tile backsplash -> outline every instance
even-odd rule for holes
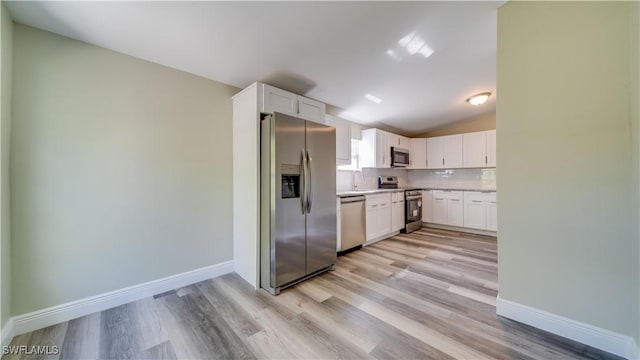
[[[477,169],[473,169],[453,169],[431,170],[408,170],[408,180],[411,186],[420,187],[439,187],[462,188],[475,188],[485,190],[496,190],[496,168]]]
[[[338,170],[336,176],[337,191],[342,191],[355,189],[359,190],[376,189],[378,176],[387,176],[394,175],[398,177],[399,187],[403,188],[410,187],[439,187],[462,188],[474,188],[486,190],[496,190],[496,168],[478,169],[416,170],[394,169],[382,169],[366,168],[361,171],[350,171]],[[355,180],[355,188],[353,185]]]
[[[401,169],[395,169],[393,168],[387,169],[365,168],[360,171],[350,171],[338,170],[336,176],[337,191],[354,190],[352,189],[361,190],[377,189],[378,176],[398,176],[398,187],[408,187],[407,170]],[[355,187],[353,186],[355,181]]]

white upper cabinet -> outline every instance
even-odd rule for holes
[[[463,134],[463,166],[467,168],[487,167],[487,135],[485,131],[479,132],[469,133]]]
[[[443,137],[436,137],[432,138],[426,138],[426,145],[427,167],[429,169],[440,169],[444,168],[444,164],[443,143],[444,145]]]
[[[311,99],[300,96],[298,96],[298,117],[303,119],[312,121],[320,123],[324,123],[325,115],[325,104]]]
[[[391,133],[387,133],[387,141],[389,148],[393,147],[403,149],[409,151],[410,149],[410,139],[406,137]]]
[[[396,134],[391,133],[383,132],[386,133],[387,139],[387,145],[389,148],[389,154],[392,147],[399,147],[400,140],[400,136]]]
[[[388,133],[378,129],[366,129],[361,132],[362,138],[360,144],[360,159],[361,167],[370,168],[390,168],[390,147],[388,143]]]
[[[427,138],[427,168],[430,169],[457,168],[461,168],[463,164],[462,135],[450,135],[441,137]]]
[[[494,167],[496,166],[496,130],[489,130],[491,131],[486,131],[463,134],[463,166],[466,168]]]
[[[410,163],[408,169],[427,169],[427,138],[410,138],[410,144],[409,148],[410,152]]]
[[[263,101],[262,112],[269,113],[279,112],[288,115],[297,116],[298,110],[298,95],[273,87],[265,84],[261,84],[263,89]]]
[[[325,117],[325,124],[336,128],[336,161],[337,165],[349,165],[351,162],[351,124],[345,120],[327,114]]]
[[[463,157],[462,138],[462,134],[458,135],[451,135],[443,137],[444,149],[444,168],[459,168],[463,167]]]
[[[321,123],[325,123],[325,104],[308,98],[303,97],[281,89],[265,84],[259,84],[262,88],[262,112],[267,113],[279,112],[285,114],[299,117],[303,119]]]
[[[486,132],[487,142],[487,166],[490,167],[496,167],[496,130],[491,130]]]

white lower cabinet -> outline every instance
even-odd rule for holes
[[[464,192],[464,227],[484,230],[497,231],[497,206],[496,193],[494,192],[489,193],[477,192]]]
[[[464,226],[464,220],[463,192],[459,191],[439,190],[433,190],[433,201],[432,205],[433,211],[432,222],[434,223],[455,226]]]
[[[457,197],[447,199],[447,224],[453,226],[460,226],[460,227],[464,226],[464,217],[463,196],[455,196]]]
[[[391,193],[368,195],[366,195],[366,240],[370,241],[390,233],[392,232],[392,219],[391,196]]]
[[[433,223],[433,190],[423,190],[422,195],[422,221],[428,223]]]
[[[391,194],[392,196],[392,231],[399,231],[405,227],[405,207],[404,192],[395,192]]]
[[[432,190],[424,190],[422,194],[423,200],[423,214],[422,221],[426,223],[440,224],[473,229],[497,231],[497,201],[496,192],[462,191]]]
[[[464,192],[464,227],[479,229],[486,229],[487,217],[487,211],[485,197],[483,193],[477,192]]]
[[[494,231],[498,231],[497,214],[497,204],[496,193],[493,193],[493,196],[489,198],[487,206],[487,230]]]

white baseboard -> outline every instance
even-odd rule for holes
[[[477,229],[461,227],[439,224],[423,222],[423,226],[431,228],[446,230],[461,232],[468,233],[476,234],[480,235],[497,236],[497,232],[493,231]]]
[[[365,243],[362,244],[363,247],[371,245],[382,240],[388,239],[401,233],[399,232],[401,231],[394,231],[394,232],[381,236],[365,242]]]
[[[632,337],[617,333],[588,324],[524,305],[509,300],[501,299],[498,295],[496,305],[496,314],[549,332],[629,359],[638,359],[639,354],[637,345]]]
[[[94,296],[13,317],[5,327],[10,329],[2,329],[2,345],[5,345],[5,336],[10,341],[13,336],[32,331],[118,306],[185,286],[233,272],[233,261],[225,262],[178,274]]]
[[[0,346],[3,347],[8,345],[12,339],[13,338],[14,328],[14,323],[13,318],[9,318],[9,319],[5,325],[0,331]]]

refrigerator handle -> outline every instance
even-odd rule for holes
[[[308,183],[307,198],[307,213],[311,213],[312,204],[313,196],[312,180],[311,165],[312,159],[310,154],[308,150],[307,151],[307,156],[306,154],[307,160],[307,173],[308,177],[309,178],[305,177],[305,184]]]
[[[307,171],[307,159],[304,148],[301,151],[301,172],[302,178],[300,184],[300,188],[301,209],[303,215],[307,212],[307,180],[308,176]]]

